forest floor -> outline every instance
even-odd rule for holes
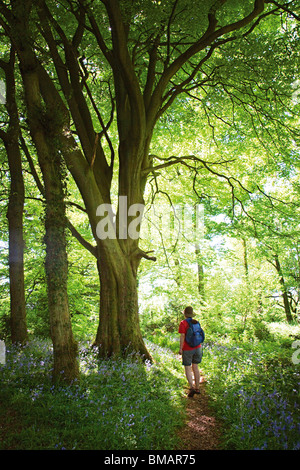
[[[179,436],[181,443],[177,448],[183,450],[221,450],[222,423],[217,419],[209,403],[210,399],[207,393],[205,377],[201,375],[200,388],[200,395],[196,395],[192,398],[187,397],[188,389],[185,390],[187,403],[187,421],[184,427],[179,432]]]

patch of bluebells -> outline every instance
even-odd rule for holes
[[[37,378],[37,395],[44,385],[51,383],[52,365],[52,357],[53,349],[49,342],[35,340],[21,347],[20,346],[10,345],[6,350],[6,364],[0,365],[1,381],[2,387],[6,385],[8,386],[12,384],[16,387],[27,389],[32,393],[34,389],[30,389],[30,385],[35,385]],[[40,383],[40,377],[43,373],[43,384]]]
[[[221,415],[227,425],[226,429],[227,447],[241,449],[295,450],[300,448],[299,380],[300,376],[299,371],[292,362],[283,367],[280,361],[276,361],[276,356],[253,347],[251,351],[249,347],[216,344],[211,343],[206,346],[206,361],[204,362],[207,372],[210,391],[215,398],[217,409],[222,410]]]
[[[251,446],[256,442],[254,449],[279,449],[286,450],[299,448],[299,442],[297,439],[300,430],[299,415],[299,408],[296,402],[292,408],[286,399],[282,398],[276,389],[271,392],[260,389],[256,391],[247,391],[243,388],[233,394],[237,405],[235,409],[239,419],[235,427],[237,434],[246,446]]]
[[[80,383],[75,383],[70,386],[62,385],[53,385],[51,380],[53,353],[51,343],[35,341],[21,348],[11,347],[7,349],[7,360],[5,366],[0,367],[2,397],[5,393],[8,401],[17,402],[21,416],[25,416],[26,428],[21,431],[24,441],[19,448],[27,448],[29,440],[31,448],[76,449],[144,449],[171,448],[175,432],[168,431],[182,423],[183,411],[181,396],[182,371],[177,359],[165,350],[149,343],[147,344],[154,358],[154,363],[144,362],[138,354],[131,354],[126,359],[114,358],[107,360],[99,360],[97,350],[92,348],[90,343],[81,344],[79,350],[79,359],[81,375]],[[32,433],[36,426],[40,429],[32,438]],[[45,423],[51,423],[50,429]],[[31,437],[26,439],[27,432]],[[164,411],[163,417],[161,411],[162,407]]]

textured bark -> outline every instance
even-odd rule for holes
[[[79,378],[79,367],[76,359],[77,355],[77,347],[73,337],[70,319],[67,290],[68,264],[66,251],[65,228],[65,210],[60,176],[57,170],[59,167],[59,161],[49,169],[49,165],[44,165],[44,171],[47,175],[47,181],[45,186],[48,188],[49,192],[46,209],[46,221],[45,219],[46,233],[45,239],[46,245],[46,255],[45,266],[47,279],[48,293],[48,300],[50,319],[50,328],[54,351],[54,362],[53,379],[57,381],[61,379],[65,380],[69,383]],[[52,198],[54,192],[56,197]]]
[[[68,267],[66,249],[65,230],[66,226],[65,207],[60,156],[56,144],[57,135],[61,132],[61,124],[60,117],[55,109],[51,107],[52,103],[42,102],[41,87],[39,76],[39,66],[32,48],[29,29],[28,19],[31,3],[25,3],[20,0],[13,1],[15,16],[11,19],[14,39],[20,65],[20,70],[24,87],[28,121],[32,139],[36,147],[39,163],[43,176],[46,205],[45,220],[46,236],[45,234],[46,252],[45,265],[47,280],[50,323],[54,354],[53,381],[65,380],[70,383],[79,377],[79,369],[77,359],[77,349],[73,337],[68,304],[67,281]]]
[[[129,261],[124,256],[113,259],[105,253],[101,247],[98,263],[100,278],[100,319],[95,344],[99,349],[100,356],[123,355],[133,352],[137,352],[141,354],[144,360],[152,358],[146,348],[140,331],[138,309],[138,297],[136,273],[133,269]]]
[[[13,343],[25,343],[28,338],[25,303],[24,278],[24,251],[23,228],[24,192],[24,187],[21,163],[21,159],[18,142],[7,145],[7,152],[9,163],[11,179],[11,184],[9,202],[7,214],[9,229],[9,265],[10,287],[11,335],[11,339]]]
[[[19,119],[15,95],[15,81],[14,77],[15,55],[14,47],[11,47],[9,62],[0,61],[0,65],[3,69],[5,73],[6,85],[6,106],[9,118],[9,122],[7,132],[1,131],[0,136],[3,140],[6,150],[9,167],[11,184],[10,185],[9,201],[7,213],[9,234],[9,266],[10,288],[10,313],[11,339],[13,343],[25,343],[28,339],[25,302],[24,279],[24,251],[23,228],[24,199],[25,195],[20,148],[18,143],[19,133]]]

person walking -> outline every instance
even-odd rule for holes
[[[195,346],[188,344],[186,336],[191,324],[198,324],[197,320],[193,319],[194,313],[193,308],[189,306],[185,308],[184,312],[185,319],[180,322],[179,328],[178,332],[180,333],[180,345],[179,354],[182,355],[182,363],[185,369],[185,374],[190,387],[188,397],[192,397],[196,394],[200,394],[200,390],[199,386],[200,380],[200,373],[198,364],[200,364],[202,359],[203,351],[202,345],[201,343]]]

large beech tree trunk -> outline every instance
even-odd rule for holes
[[[60,139],[61,149],[69,169],[73,176],[82,195],[92,230],[96,243],[96,247],[90,247],[90,251],[96,257],[100,283],[100,304],[99,323],[96,338],[94,344],[98,347],[101,356],[106,357],[114,354],[123,355],[131,351],[139,352],[146,360],[151,358],[144,343],[141,333],[139,321],[138,307],[137,270],[142,257],[155,260],[138,248],[138,239],[132,239],[128,235],[126,239],[119,239],[119,227],[117,222],[115,238],[98,239],[97,230],[97,225],[100,219],[96,215],[98,207],[102,204],[109,203],[109,200],[105,200],[101,194],[95,177],[95,173],[78,148],[73,136],[66,128]],[[127,200],[127,208],[134,203],[141,203],[142,199],[139,192],[131,190],[130,205]],[[126,229],[134,217],[128,216]],[[135,185],[132,179],[132,188],[138,189],[139,185]],[[119,213],[115,219],[119,222]]]
[[[133,352],[139,352],[143,357],[143,359],[152,359],[146,348],[140,331],[138,309],[138,295],[136,274],[131,265],[128,258],[116,256],[114,260],[112,256],[105,253],[105,249],[100,248],[98,263],[100,278],[100,319],[95,343],[99,348],[100,356],[123,355]]]

